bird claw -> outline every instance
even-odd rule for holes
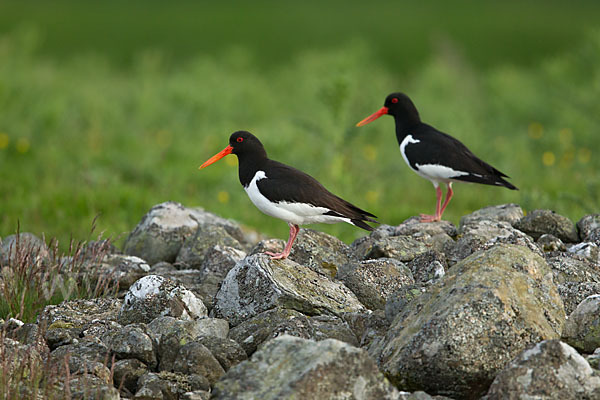
[[[266,251],[263,253],[271,257],[272,260],[281,259],[287,258],[288,254],[283,253],[285,252],[278,253],[274,253],[269,251]]]
[[[424,214],[420,214],[420,221],[423,222],[436,222],[441,220],[441,216],[431,215]]]

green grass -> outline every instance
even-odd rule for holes
[[[406,37],[405,26],[417,28],[417,20],[403,15],[405,24],[393,24],[393,12],[380,12],[381,21],[352,3],[348,6],[352,21],[362,18],[372,36],[343,39],[326,35],[349,27],[336,19],[325,29],[333,10],[327,7],[303,41],[296,25],[290,25],[290,37],[282,40],[254,15],[250,20],[261,28],[246,35],[240,19],[247,6],[242,7],[228,21],[209,49],[191,47],[195,36],[182,33],[195,14],[183,15],[171,32],[155,16],[142,15],[137,22],[144,33],[154,20],[164,37],[154,51],[143,51],[144,46],[129,37],[119,38],[128,20],[116,25],[107,39],[80,48],[77,41],[96,37],[94,19],[75,7],[74,14],[81,16],[82,36],[47,31],[41,11],[22,7],[38,29],[18,28],[0,39],[0,237],[14,232],[20,220],[21,229],[69,243],[70,237],[85,238],[94,217],[99,216],[96,229],[114,237],[127,234],[153,204],[170,200],[201,207],[276,237],[287,238],[287,224],[264,215],[252,205],[238,182],[234,155],[199,172],[196,167],[225,146],[231,132],[245,128],[261,138],[271,157],[311,173],[333,192],[378,215],[382,223],[396,224],[414,214],[433,211],[435,197],[432,185],[409,170],[399,155],[391,117],[357,129],[354,124],[380,107],[389,91],[403,90],[413,98],[424,120],[462,140],[473,152],[512,177],[518,192],[488,186],[455,184],[456,194],[444,217],[456,223],[463,214],[491,204],[515,202],[527,209],[550,208],[575,220],[590,212],[599,212],[600,84],[600,32],[574,29],[567,34],[564,27],[585,25],[594,3],[583,3],[572,10],[550,2],[541,20],[556,22],[545,27],[535,19],[527,21],[532,27],[519,49],[489,48],[507,29],[500,26],[511,10],[501,6],[496,21],[488,4],[477,11],[487,10],[487,19],[475,19],[467,26],[468,17],[456,11],[446,24],[453,34],[412,38],[418,43],[431,43],[418,51],[404,42],[385,51],[372,37],[398,31],[398,38]],[[314,226],[349,242],[365,232],[345,224]],[[534,3],[525,3],[514,22],[515,38],[525,32],[524,16],[535,12]],[[181,37],[181,48],[159,50]],[[46,19],[60,18],[62,2]],[[234,43],[227,26],[234,26],[240,40]],[[18,6],[4,2],[0,7],[0,27],[4,9]],[[581,25],[567,17],[579,13],[584,16]],[[271,17],[284,13],[282,6],[273,6]],[[207,14],[216,18],[218,6],[207,7]],[[411,59],[395,70],[394,59]],[[553,44],[543,42],[528,54],[542,36]],[[313,4],[303,13],[312,13],[317,5]],[[578,44],[566,50],[569,39]],[[442,14],[436,14],[434,21],[443,21]],[[405,5],[413,13],[417,6]],[[322,35],[324,42],[314,43]]]

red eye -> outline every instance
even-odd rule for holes
[[[392,103],[398,103],[398,98],[392,98]]]
[[[243,142],[244,139],[242,137],[238,137],[237,140],[237,142]]]

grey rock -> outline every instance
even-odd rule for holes
[[[360,302],[371,310],[384,308],[387,299],[392,292],[404,286],[411,285],[415,283],[411,272],[406,265],[394,259],[384,258],[374,260],[356,261],[342,265],[338,270],[336,278],[342,281],[346,286],[352,290]]]
[[[587,361],[570,346],[557,340],[546,340],[521,353],[503,370],[496,376],[485,398],[486,400],[517,399],[531,399],[590,400],[600,398],[600,377],[594,373]]]
[[[299,312],[294,310],[277,307],[263,312],[251,318],[244,321],[230,330],[229,337],[238,343],[249,356],[253,354],[261,344],[268,340],[284,334],[287,334],[299,337],[310,338],[313,334],[313,329],[307,316]]]
[[[333,278],[341,266],[357,259],[356,258],[350,247],[335,237],[315,230],[301,228],[290,254],[289,259],[314,271]],[[282,246],[278,251],[284,250]]]
[[[243,362],[232,368],[215,386],[211,399],[236,399],[240,400],[260,398],[266,400],[288,398],[345,399],[399,399],[399,393],[382,375],[365,351],[333,339],[317,342],[285,335],[270,341],[249,360]]]
[[[232,339],[222,338],[214,336],[199,337],[197,341],[206,347],[210,352],[214,356],[225,371],[229,370],[232,367],[247,359],[247,355],[243,348],[238,343]]]
[[[398,387],[404,390],[423,390],[429,393],[461,398],[472,398],[484,394],[494,377],[511,359],[528,346],[541,340],[559,337],[565,320],[564,310],[549,268],[543,259],[522,246],[500,244],[486,251],[476,253],[453,266],[442,280],[410,303],[395,319],[384,340],[373,343],[368,352],[376,357],[383,372]]]
[[[15,340],[2,336],[0,339],[0,351],[2,363],[2,373],[3,385],[1,391],[5,396],[15,390],[16,385],[23,386],[23,390],[27,388],[27,380],[23,378],[31,375],[32,371],[42,369],[43,361],[46,355],[45,352],[40,352],[36,346],[23,344]],[[12,383],[13,387],[9,386]]]
[[[500,243],[520,245],[526,247],[538,255],[543,256],[543,254],[539,248],[529,236],[514,228],[507,222],[501,221],[481,220],[481,221],[463,226],[463,231],[455,246],[449,249],[446,254],[448,263],[452,265],[477,251],[488,249]]]
[[[65,301],[58,305],[50,305],[45,307],[38,317],[37,322],[45,333],[44,336],[51,350],[63,345],[75,343],[85,330],[93,323],[98,320],[105,321],[108,323],[116,321],[121,303],[120,299],[98,298],[89,300],[79,300]]]
[[[15,234],[0,238],[0,267],[7,267],[16,262],[19,258],[30,263],[40,263],[45,259],[49,257],[49,251],[44,241],[32,233],[22,232],[17,235]]]
[[[225,318],[233,326],[266,310],[280,306],[297,310],[310,315],[321,314],[338,314],[345,312],[364,310],[364,307],[347,287],[311,270],[288,259],[280,260],[272,260],[266,255],[259,254],[246,257],[241,261],[228,273],[217,294],[215,306],[213,310],[216,316]]]
[[[558,251],[563,252],[567,250],[566,245],[560,239],[555,236],[551,234],[543,234],[538,238],[536,242],[540,248],[544,252],[556,252]]]
[[[572,253],[566,253],[549,253],[546,258],[548,263],[552,269],[555,282],[559,283],[572,282],[600,282],[600,269],[596,265],[585,258]]]
[[[230,270],[234,267],[236,263],[243,259],[247,255],[243,251],[230,247],[217,245],[209,249],[205,255],[204,260],[200,268],[200,273],[198,279],[199,284],[195,292],[199,294],[205,304],[211,308],[222,281]]]
[[[426,288],[424,286],[416,284],[418,285],[411,285],[400,288],[389,296],[385,305],[385,316],[388,322],[391,323],[399,313],[405,310],[409,303],[410,303],[426,292]]]
[[[185,375],[169,372],[154,373],[150,372],[141,376],[138,381],[138,389],[133,399],[154,400],[177,400],[186,393],[197,390],[209,390],[208,381],[204,377],[197,375]]]
[[[258,254],[262,254],[268,251],[275,253],[280,252],[285,246],[285,241],[281,239],[269,238],[271,239],[264,239],[255,244],[255,246],[248,252],[248,256]]]
[[[223,226],[215,225],[207,225],[201,229],[197,230],[195,234],[187,238],[184,242],[178,254],[174,265],[180,269],[199,269],[202,265],[206,255],[214,246],[229,247],[234,248],[243,252],[244,247],[237,239],[233,238]]]
[[[600,247],[600,214],[591,214],[585,216],[578,221],[576,225],[578,229],[581,241],[586,241],[593,242]]]
[[[600,294],[600,282],[566,282],[558,285],[559,293],[563,301],[566,313],[568,314],[572,313],[581,302],[587,297],[591,295]]]
[[[600,347],[600,294],[596,294],[588,297],[582,302],[578,306],[569,316],[565,325],[562,336],[564,341],[578,350],[587,353],[592,353],[596,348]]]
[[[94,375],[99,378],[106,384],[110,383],[110,379],[111,375],[110,371],[111,361],[109,348],[100,341],[86,340],[82,340],[77,343],[61,346],[54,350],[50,354],[50,363],[59,367],[59,376],[66,376],[65,368],[68,365],[70,375]]]
[[[409,262],[408,266],[416,282],[423,284],[429,283],[433,283],[444,277],[448,267],[445,255],[437,251],[431,250],[427,252],[419,255]]]
[[[178,372],[185,375],[196,374],[206,377],[211,386],[225,373],[224,369],[207,348],[198,341],[193,341],[187,343],[180,347],[176,358],[173,365],[174,372]]]
[[[119,332],[112,335],[110,339],[110,350],[116,355],[117,359],[128,359],[132,358],[140,360],[150,368],[155,368],[157,364],[156,354],[152,340],[146,332],[145,326],[141,324],[134,324],[123,327]]]
[[[196,319],[207,315],[207,310],[201,300],[197,298],[194,294],[181,285],[169,279],[156,275],[148,275],[135,282],[130,288],[126,294],[119,315],[119,322],[124,325],[132,323],[148,323],[158,316],[171,316],[182,319]]]
[[[282,308],[275,308],[264,312],[238,325],[230,331],[230,338],[236,341],[248,355],[254,353],[262,344],[270,339],[286,334],[298,337],[320,340],[334,338],[354,345],[358,344],[356,336],[346,321],[335,316],[325,315],[310,317],[304,315],[296,311]]]
[[[187,392],[180,396],[180,400],[209,400],[210,398],[211,393],[208,391],[196,390],[198,391]]]
[[[409,262],[417,256],[430,250],[424,243],[410,236],[391,236],[376,240],[371,237],[364,237],[357,240],[351,245],[359,260],[383,258],[392,258],[404,262]]]
[[[455,225],[448,221],[426,222],[421,222],[419,217],[411,217],[395,227],[393,234],[389,236],[417,236],[425,234],[431,236],[435,236],[444,234],[450,237],[457,237],[458,231]]]
[[[311,339],[317,340],[336,339],[354,346],[358,346],[359,344],[356,336],[345,319],[331,315],[316,315],[308,318],[309,322],[313,329],[313,333]]]
[[[89,374],[79,374],[70,378],[68,383],[70,390],[70,399],[77,400],[118,400],[120,397],[118,390],[110,383],[95,375]]]
[[[134,394],[137,390],[137,382],[140,377],[148,372],[147,366],[138,359],[125,359],[116,361],[113,365],[113,379],[114,385],[118,388],[125,388],[128,392]]]
[[[244,241],[243,234],[238,224],[197,208],[187,208],[176,202],[165,202],[152,207],[126,239],[123,250],[127,254],[137,256],[145,260],[151,265],[161,261],[174,262],[185,239],[195,234],[198,229],[202,229],[207,225],[216,225],[224,227],[228,233],[239,241]]]
[[[97,279],[103,279],[118,283],[119,291],[125,291],[136,281],[150,272],[150,267],[145,261],[138,257],[118,254],[108,254],[97,264],[90,267]]]
[[[194,321],[194,333],[199,337],[213,336],[221,338],[226,338],[229,333],[229,324],[227,320],[218,318],[202,318]]]
[[[513,226],[537,240],[542,234],[551,234],[559,238],[564,242],[578,242],[578,236],[574,223],[569,219],[550,210],[537,209],[530,212],[517,223]]]
[[[589,242],[582,242],[569,247],[568,252],[586,259],[593,263],[594,266],[600,269],[600,254],[599,247],[595,243]]]
[[[358,346],[362,348],[368,348],[374,340],[377,340],[385,335],[389,327],[389,324],[386,319],[384,313],[380,310],[373,311],[375,312],[345,313],[342,318],[347,322],[350,328],[358,340]]]
[[[521,207],[516,204],[511,203],[509,204],[505,204],[493,206],[489,206],[478,210],[470,214],[462,216],[459,223],[459,231],[464,233],[464,228],[469,225],[476,225],[483,220],[494,221],[498,222],[503,221],[508,223],[513,226],[523,218],[524,213]]]

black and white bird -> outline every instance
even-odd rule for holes
[[[364,221],[377,223],[374,215],[361,209],[333,194],[315,179],[301,171],[276,161],[269,159],[261,142],[253,135],[246,131],[239,131],[233,133],[230,137],[228,146],[199,167],[204,168],[229,154],[237,155],[239,162],[239,178],[241,183],[253,204],[264,213],[287,222],[290,228],[289,238],[282,253],[265,252],[274,259],[286,258],[290,252],[294,241],[299,231],[299,225],[315,223],[331,223],[346,222],[369,231],[374,229]]]
[[[386,114],[393,116],[395,120],[397,138],[402,156],[411,169],[421,176],[431,181],[435,187],[437,201],[435,215],[421,214],[421,221],[426,222],[439,221],[453,195],[452,182],[467,182],[501,186],[514,190],[518,190],[515,186],[505,180],[508,176],[475,156],[463,143],[447,134],[440,131],[429,125],[422,122],[415,106],[408,96],[399,92],[388,95],[382,108],[368,117],[359,122],[356,126],[362,126],[369,123]],[[442,205],[442,194],[441,183],[445,183],[447,187],[446,197]]]

